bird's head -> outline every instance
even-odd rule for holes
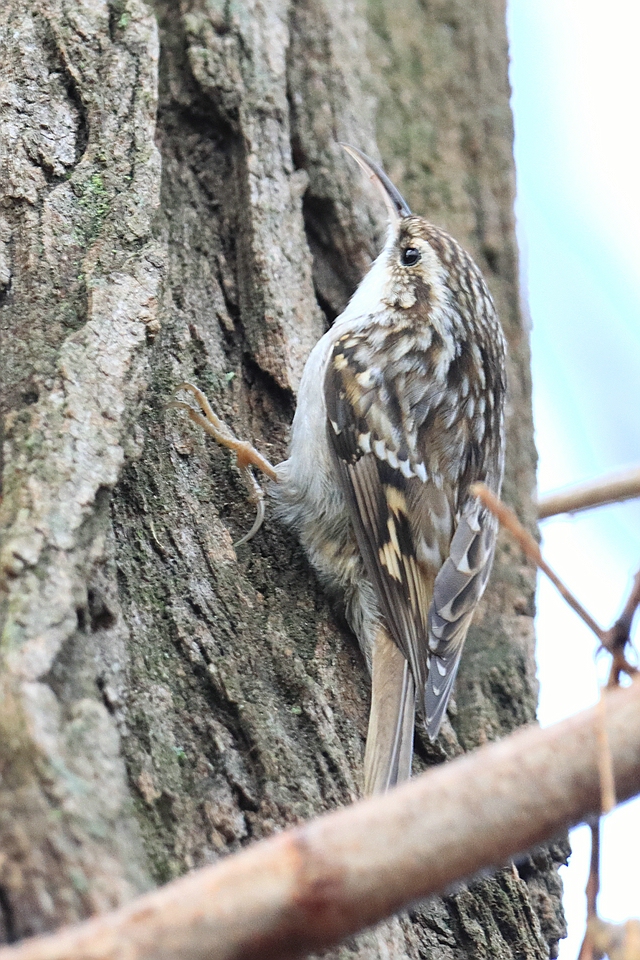
[[[384,250],[376,262],[378,269],[384,271],[384,291],[380,291],[381,300],[389,306],[407,310],[415,307],[424,308],[442,296],[446,298],[444,283],[446,278],[448,253],[443,242],[443,235],[422,217],[413,215],[408,205],[398,190],[380,167],[358,149],[346,144],[341,144],[348,154],[355,160],[382,197],[388,214],[389,228]]]

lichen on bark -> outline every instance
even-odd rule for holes
[[[530,525],[535,462],[530,409],[527,338],[519,311],[504,6],[495,0],[361,5],[341,0],[167,0],[77,4],[67,0],[7,0],[0,14],[8,81],[0,94],[4,140],[0,147],[0,311],[4,464],[0,517],[2,658],[0,717],[0,939],[13,939],[83,917],[281,828],[359,796],[369,685],[357,646],[290,535],[270,519],[249,547],[231,545],[251,523],[251,508],[229,458],[167,404],[176,385],[187,378],[204,388],[220,414],[275,462],[283,457],[302,367],[308,350],[344,306],[376,251],[384,229],[382,213],[336,145],[340,139],[377,152],[416,210],[448,229],[476,256],[494,294],[510,344],[509,462],[505,495]],[[563,930],[557,866],[566,854],[561,842],[508,869],[382,925],[332,952],[333,957],[546,957]],[[452,724],[438,746],[418,742],[417,769],[533,720],[535,705],[532,623],[534,572],[502,541],[492,582],[465,652]]]

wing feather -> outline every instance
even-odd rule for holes
[[[329,443],[335,455],[339,478],[346,497],[360,550],[393,639],[409,662],[421,703],[428,671],[428,615],[435,576],[447,551],[452,529],[451,509],[442,492],[425,483],[408,459],[400,460],[393,451],[389,452],[375,430],[380,421],[380,402],[372,389],[365,404],[354,405],[352,384],[355,376],[336,346],[333,357],[339,356],[339,363],[329,363],[325,384]],[[431,496],[436,504],[443,531],[438,545],[432,522],[433,513],[427,502]],[[424,558],[430,551],[437,555],[429,562]]]
[[[424,360],[412,361],[414,374],[383,378],[380,367],[363,362],[363,340],[355,333],[338,339],[328,365],[324,386],[328,436],[366,570],[371,580],[391,636],[408,661],[414,678],[419,708],[424,711],[429,737],[436,738],[449,699],[469,624],[489,574],[497,531],[493,518],[468,494],[461,505],[458,497],[478,475],[482,455],[477,445],[469,445],[468,464],[462,455],[447,459],[460,460],[460,473],[454,476],[439,469],[452,434],[445,427],[440,406],[443,394],[424,373]],[[455,441],[463,446],[464,426]],[[422,399],[416,384],[416,377],[423,383]]]
[[[495,518],[479,505],[475,498],[469,498],[463,509],[461,517],[452,540],[449,555],[435,579],[432,604],[429,613],[429,629],[430,667],[424,694],[424,708],[427,731],[432,739],[437,735],[457,672],[464,642],[475,608],[484,591],[492,565],[497,529]]]

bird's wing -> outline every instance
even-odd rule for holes
[[[397,430],[382,423],[391,405],[373,380],[357,379],[364,372],[338,341],[327,369],[325,388],[329,441],[335,455],[341,486],[346,498],[361,553],[392,637],[410,664],[420,701],[427,680],[428,658],[428,619],[435,576],[447,554],[453,530],[453,510],[446,493],[427,479],[424,466],[404,448]],[[395,434],[394,450],[386,440],[390,434]]]
[[[402,398],[394,395],[392,385],[358,360],[358,336],[342,336],[335,344],[324,381],[329,442],[335,455],[341,486],[346,497],[360,550],[391,635],[411,666],[420,709],[424,709],[429,737],[436,738],[449,699],[463,646],[474,608],[486,585],[495,544],[496,526],[493,518],[470,497],[460,506],[457,491],[468,488],[465,463],[460,464],[460,475],[453,484],[428,467],[427,445],[446,443],[446,433],[436,421],[430,436],[413,423],[414,438],[405,436],[403,425],[412,419],[393,414],[402,407]],[[433,419],[429,406],[423,404],[423,425]]]
[[[456,676],[463,645],[475,608],[484,591],[491,569],[497,533],[497,520],[474,498],[469,498],[462,507],[461,515],[451,543],[449,555],[435,578],[433,597],[428,619],[430,659],[428,676],[424,694],[424,708],[427,731],[432,740],[437,736]]]

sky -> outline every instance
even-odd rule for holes
[[[535,425],[541,493],[640,464],[640,55],[640,5],[634,0],[611,0],[605,5],[588,0],[509,0],[509,27],[518,195],[516,208],[524,285],[531,313]],[[640,500],[543,522],[544,556],[602,626],[609,627],[619,613],[640,563]],[[606,657],[595,658],[596,641],[546,581],[538,581],[537,652],[540,693],[539,718],[544,727],[596,702],[599,680],[606,676]],[[640,799],[615,810],[603,824],[600,915],[617,923],[640,914]],[[561,944],[560,960],[576,960],[583,934],[589,851],[589,832],[584,826],[572,832],[573,858],[563,871],[569,938]]]

